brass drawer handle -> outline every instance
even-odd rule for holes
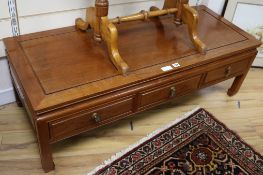
[[[170,88],[170,97],[175,97],[176,95],[176,88],[174,86]]]
[[[231,66],[228,66],[225,70],[225,76],[226,78],[230,76],[231,72]]]
[[[92,120],[93,118],[95,122],[98,123],[101,121],[101,117],[97,114],[99,113],[93,113],[92,116]]]

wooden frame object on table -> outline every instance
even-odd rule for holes
[[[95,41],[103,41],[106,43],[108,50],[108,54],[112,62],[115,66],[119,72],[120,72],[124,75],[127,75],[129,70],[129,66],[125,60],[119,53],[118,40],[119,36],[116,24],[127,22],[138,21],[148,21],[152,18],[156,18],[169,14],[174,16],[174,24],[179,25],[186,24],[189,32],[189,36],[191,40],[196,48],[200,53],[205,54],[206,52],[206,46],[200,39],[197,32],[198,20],[199,16],[196,10],[189,6],[189,0],[165,0],[162,10],[157,7],[152,6],[149,11],[142,10],[141,12],[127,16],[122,17],[118,17],[111,19],[108,18],[109,4],[109,0],[95,0],[95,7],[88,7],[86,11],[86,20],[79,18],[76,19],[75,24],[77,28],[83,31],[92,30]]]

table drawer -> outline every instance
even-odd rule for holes
[[[98,107],[93,110],[86,112],[80,113],[67,119],[64,119],[56,121],[50,123],[50,129],[51,137],[52,139],[57,138],[62,138],[70,136],[93,128],[102,125],[106,123],[108,123],[115,118],[117,118],[132,113],[133,109],[133,101],[134,103],[133,97],[129,97],[131,98],[121,99],[123,100],[113,101],[112,103],[103,105],[103,106]]]
[[[224,66],[208,72],[206,77],[205,80],[205,84],[214,82],[223,80],[224,79],[230,78],[234,75],[238,73],[243,72],[246,70],[247,70],[248,65],[250,61],[251,60],[248,59],[244,60],[230,64]]]
[[[191,78],[164,86],[160,87],[147,91],[143,92],[139,94],[139,108],[143,108],[155,105],[156,104],[160,103],[173,98],[187,93],[198,88],[199,82],[201,78],[201,75],[199,75]]]

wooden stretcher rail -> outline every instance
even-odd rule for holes
[[[110,22],[115,23],[119,23],[132,21],[139,20],[146,20],[153,17],[157,17],[159,16],[171,14],[175,14],[178,10],[177,8],[169,8],[171,9],[167,9],[152,11],[142,11],[139,13],[132,15],[122,17],[118,17],[113,19],[110,19]]]

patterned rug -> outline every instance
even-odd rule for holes
[[[154,132],[129,148],[117,154],[100,166],[87,175],[176,175],[259,175],[263,175],[263,157],[250,146],[241,139],[238,135],[228,128],[207,111],[201,108],[199,108],[188,113],[183,117],[173,122],[167,126]]]

